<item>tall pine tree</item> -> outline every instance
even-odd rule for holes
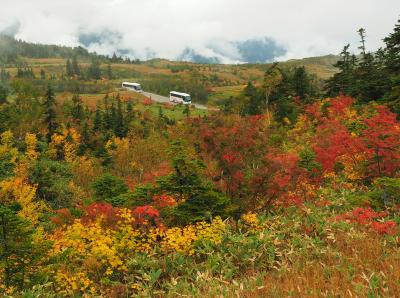
[[[56,107],[55,96],[53,91],[50,85],[49,84],[45,95],[44,105],[45,113],[44,111],[45,116],[44,120],[47,126],[47,135],[46,135],[48,142],[51,142],[51,139],[54,133],[56,132],[58,125],[56,121]]]

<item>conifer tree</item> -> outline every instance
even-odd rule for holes
[[[92,58],[92,60],[88,70],[88,78],[96,80],[99,80],[101,77],[100,63],[97,58]]]
[[[381,69],[379,62],[372,53],[366,51],[365,42],[365,29],[361,28],[358,32],[360,36],[360,45],[359,49],[361,50],[363,57],[357,68],[356,68],[354,81],[353,83],[356,89],[354,95],[362,102],[368,102],[368,101],[381,99],[385,93],[387,89],[387,79],[385,73]]]
[[[351,56],[349,50],[351,44],[347,44],[343,49],[340,54],[341,58],[334,66],[338,68],[339,72],[335,74],[332,78],[328,80],[325,89],[328,96],[335,96],[339,94],[339,93],[343,93],[347,95],[354,95],[354,69],[356,65],[356,60],[355,56]]]
[[[56,112],[55,108],[56,106],[54,93],[50,85],[48,85],[47,91],[46,91],[44,104],[45,112],[45,118],[44,120],[47,126],[47,135],[46,135],[48,142],[50,142],[53,135],[56,131],[58,125],[56,121]]]
[[[384,50],[384,68],[388,75],[389,81],[388,93],[386,95],[386,99],[389,105],[393,111],[400,115],[400,18],[395,26],[393,33],[384,39],[386,46]]]
[[[93,122],[93,130],[94,132],[101,131],[101,130],[103,127],[103,120],[102,113],[98,105],[95,112],[95,114]]]
[[[74,94],[72,98],[73,106],[71,112],[73,119],[79,121],[77,122],[81,122],[83,120],[84,114],[84,110],[81,97],[80,98],[79,94]]]
[[[29,223],[18,216],[17,215],[15,209],[19,206],[6,206],[0,203],[0,264],[3,269],[0,273],[4,275],[2,279],[5,283],[5,287],[15,287],[19,289],[22,289],[26,280],[32,275],[37,274],[35,267],[39,262],[40,258],[43,254],[45,246],[34,245],[33,238],[33,229]]]
[[[72,77],[74,74],[73,66],[72,65],[70,59],[67,59],[66,64],[66,74],[68,77]]]
[[[117,108],[115,118],[115,124],[114,131],[116,136],[121,137],[121,138],[126,136],[126,132],[124,119],[123,115],[122,104],[119,94],[117,96]]]
[[[41,79],[44,80],[46,79],[46,75],[44,70],[42,69],[41,68],[40,75]]]
[[[115,107],[114,101],[113,103],[112,101],[110,109],[108,122],[106,124],[107,127],[115,132],[117,115],[117,109]]]
[[[1,83],[0,84],[0,104],[3,104],[7,102],[7,98],[9,93],[9,91],[7,87]]]
[[[364,57],[365,57],[366,53],[365,40],[366,35],[365,34],[365,30],[364,28],[360,28],[357,32],[359,33],[360,37],[360,43],[361,43],[359,47],[359,48],[361,51]]]
[[[191,117],[190,116],[190,109],[189,105],[185,105],[184,108],[183,113],[186,117],[187,118]]]
[[[107,76],[109,80],[112,80],[113,79],[113,75],[112,70],[110,62],[107,66]]]
[[[301,101],[305,103],[310,103],[310,99],[314,94],[313,89],[311,84],[311,80],[309,76],[306,71],[304,66],[300,66],[302,67],[296,67],[293,74],[292,81],[292,86],[295,97],[296,96],[300,97]]]
[[[78,63],[77,56],[73,56],[72,61],[72,67],[73,75],[81,76],[81,71]]]

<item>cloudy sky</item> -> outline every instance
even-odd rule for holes
[[[202,0],[33,0],[0,0],[0,31],[28,41],[75,46],[84,45],[93,51],[104,54],[111,54],[115,51],[143,59],[154,56],[173,59],[189,53],[210,57],[218,57],[227,62],[244,59],[244,51],[254,51],[253,46],[264,45],[263,51],[269,51],[263,59],[285,59],[338,53],[346,43],[351,43],[356,50],[358,39],[356,30],[362,27],[367,28],[367,49],[374,50],[382,45],[381,39],[391,32],[400,14],[400,0],[394,0]]]

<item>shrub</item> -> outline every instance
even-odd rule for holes
[[[94,192],[95,198],[102,201],[119,204],[121,202],[115,198],[123,194],[128,192],[128,188],[123,179],[112,175],[108,173],[106,173],[96,179],[96,180],[92,185]]]

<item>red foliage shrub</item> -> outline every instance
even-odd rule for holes
[[[160,164],[158,168],[149,172],[144,173],[141,183],[152,183],[159,177],[167,176],[171,171],[171,168],[169,164],[165,162],[164,162]]]
[[[329,109],[330,113],[330,117],[334,118],[342,116],[346,109],[352,106],[354,102],[353,98],[341,95],[333,99],[331,99],[330,104],[331,104]]]
[[[367,147],[367,151],[370,156],[369,177],[390,176],[394,176],[400,168],[400,124],[396,118],[396,114],[390,112],[388,108],[384,106],[379,106],[377,109],[378,114],[364,121],[367,127],[362,136]]]
[[[381,222],[375,220],[382,219],[388,215],[388,213],[383,211],[384,212],[376,212],[369,208],[365,208],[357,207],[352,211],[341,215],[337,217],[337,220],[344,220],[352,222],[371,227],[374,231],[378,233],[383,235],[385,234],[389,235],[393,235],[397,233],[397,226],[396,222],[389,220],[391,221]]]
[[[388,214],[385,212],[376,212],[371,209],[372,208],[366,208],[358,207],[353,210],[354,211],[348,212],[337,217],[338,220],[346,220],[364,225],[369,224],[372,220],[385,217]]]
[[[372,229],[378,233],[384,235],[393,235],[397,233],[397,223],[393,221],[387,221],[387,222],[380,223],[382,222],[372,222],[371,225]]]
[[[63,208],[55,211],[56,215],[56,216],[50,218],[50,219],[54,224],[59,225],[70,224],[73,222],[74,218],[69,209],[65,208]]]
[[[91,222],[97,220],[98,218],[102,218],[103,220],[103,224],[107,226],[114,226],[118,221],[120,219],[119,214],[120,209],[112,206],[111,204],[105,203],[94,203],[92,204],[91,204],[85,208],[86,215],[80,219],[84,222]]]
[[[175,199],[171,196],[166,194],[160,194],[162,195],[157,195],[153,197],[154,206],[159,209],[161,209],[167,207],[172,207],[176,205],[177,204]]]
[[[136,223],[140,224],[144,224],[147,220],[154,220],[154,222],[158,222],[158,220],[160,215],[159,211],[152,206],[148,205],[144,205],[146,206],[141,206],[137,207],[133,210],[133,214],[136,220]]]
[[[143,104],[146,106],[150,106],[154,104],[152,103],[154,103],[152,99],[148,98],[146,98],[143,100]]]

